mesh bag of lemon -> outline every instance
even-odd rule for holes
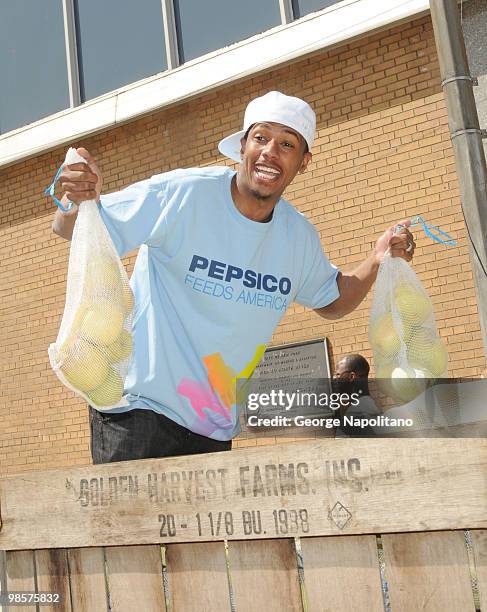
[[[80,204],[72,238],[69,258],[65,308],[56,342],[50,345],[48,351],[51,367],[63,384],[94,406],[103,409],[125,406],[129,403],[122,397],[125,379],[132,351],[132,337],[131,333],[134,301],[127,274],[100,215],[95,201],[87,201]],[[86,162],[74,149],[69,149],[64,164]]]
[[[369,325],[369,339],[373,352],[377,384],[383,393],[400,403],[411,401],[436,379],[447,376],[448,356],[446,346],[438,334],[431,300],[414,271],[407,262],[400,258],[386,254],[380,266],[375,286]],[[422,225],[427,235],[443,244],[457,244],[452,239],[447,240],[441,236],[449,237],[446,233],[433,226],[429,226],[421,217],[415,217],[411,225]]]

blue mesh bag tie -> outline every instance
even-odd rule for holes
[[[435,226],[431,225],[426,222],[422,216],[416,216],[412,218],[410,227],[417,226],[422,226],[425,233],[428,237],[433,239],[436,243],[443,244],[450,246],[456,246],[457,242],[450,235],[439,228]],[[395,229],[395,233],[399,233],[398,232],[405,227],[399,224]]]
[[[64,212],[69,212],[73,206],[73,202],[69,201],[66,208],[61,202],[54,194],[55,187],[61,173],[64,164],[61,164],[55,176],[53,181],[44,191],[44,195],[49,196],[53,199],[57,206]]]

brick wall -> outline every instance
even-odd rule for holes
[[[273,88],[308,99],[317,111],[318,129],[313,161],[306,173],[298,176],[285,195],[319,228],[324,248],[331,261],[346,271],[364,259],[381,230],[401,218],[420,213],[459,239],[458,248],[440,248],[418,232],[415,268],[433,300],[439,329],[450,351],[450,376],[477,376],[485,365],[468,249],[432,31],[430,19],[424,18],[263,74],[74,144],[83,144],[99,160],[105,179],[104,191],[112,191],[151,174],[178,167],[229,163],[219,155],[216,146],[220,138],[240,128],[246,101]],[[66,153],[64,147],[0,171],[0,309],[2,326],[0,368],[1,381],[0,474],[89,463],[89,435],[86,406],[60,384],[48,365],[47,346],[55,340],[63,309],[69,244],[50,232],[54,206],[40,195]],[[274,344],[329,336],[334,358],[354,350],[372,358],[366,335],[370,296],[356,312],[337,322],[328,322],[298,305],[291,308],[274,335]],[[134,254],[124,261],[131,273],[134,262]],[[243,440],[237,445],[256,444],[258,440]]]

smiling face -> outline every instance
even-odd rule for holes
[[[264,122],[254,124],[250,129],[246,138],[242,138],[241,143],[242,162],[238,171],[237,182],[239,194],[243,197],[249,198],[274,205],[286,188],[292,181],[298,172],[303,172],[311,159],[311,153],[307,152],[307,146],[303,137],[294,130],[281,124]]]

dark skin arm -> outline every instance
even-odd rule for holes
[[[405,226],[398,234],[394,233],[395,225],[390,227],[377,241],[373,251],[369,257],[352,271],[338,274],[337,280],[340,296],[333,302],[325,307],[315,310],[315,312],[324,318],[334,320],[341,318],[355,310],[363,300],[372,286],[377,276],[380,263],[386,251],[390,248],[392,256],[402,258],[409,262],[413,257],[416,244],[409,230],[410,220],[400,220],[399,225]]]

